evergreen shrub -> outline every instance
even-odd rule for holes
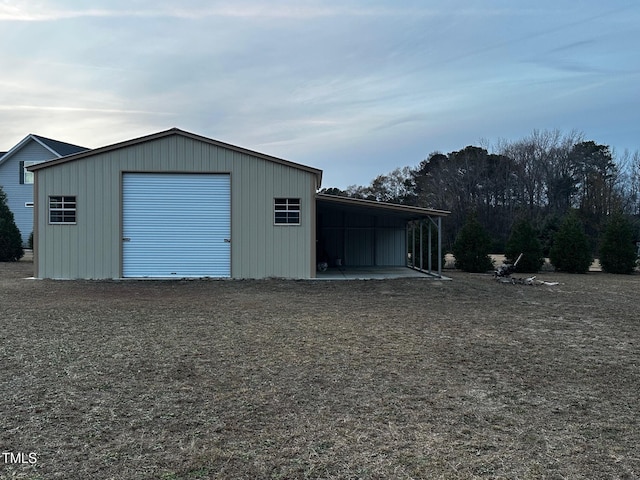
[[[505,255],[507,262],[514,264],[521,252],[523,255],[515,269],[516,272],[522,272],[535,273],[539,271],[544,263],[543,250],[540,242],[537,237],[536,231],[528,221],[523,219],[515,223],[513,227],[505,248]]]
[[[558,231],[554,237],[553,245],[550,251],[550,261],[557,270],[572,273],[587,273],[593,260],[588,237],[585,233],[583,225],[575,212],[571,211],[564,219]]]
[[[471,272],[484,272],[493,269],[493,262],[489,255],[492,241],[489,235],[479,222],[474,214],[470,214],[467,218],[466,222],[458,234],[452,248],[453,254],[455,258],[455,267],[464,271]]]
[[[633,242],[633,236],[632,225],[622,214],[618,213],[611,216],[602,237],[600,248],[600,254],[599,258],[602,270],[609,273],[622,274],[629,274],[633,272],[636,261],[636,248]]]
[[[15,222],[14,216],[7,204],[7,197],[1,186],[0,189],[0,262],[17,261],[24,255],[21,234]]]

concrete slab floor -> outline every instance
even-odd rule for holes
[[[442,280],[451,280],[446,277],[438,277],[437,274],[432,275],[407,267],[340,267],[342,268],[332,267],[323,272],[316,272],[316,280],[364,280],[377,279],[381,280],[385,279],[404,278],[416,278]]]

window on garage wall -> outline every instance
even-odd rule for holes
[[[300,225],[300,198],[274,198],[274,223],[277,225]]]
[[[76,196],[49,196],[49,224],[76,224]]]

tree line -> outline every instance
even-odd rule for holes
[[[583,224],[593,253],[597,250],[599,233],[603,231],[608,218],[615,213],[622,213],[635,223],[636,235],[640,228],[640,152],[617,154],[608,146],[584,139],[578,132],[544,131],[535,130],[531,135],[517,141],[501,141],[490,151],[482,146],[467,146],[461,150],[448,153],[434,152],[414,167],[405,166],[378,176],[367,186],[352,185],[345,190],[333,188],[323,189],[324,193],[402,204],[448,210],[452,213],[446,220],[443,239],[444,248],[450,251],[468,216],[473,214],[490,235],[493,252],[503,252],[513,226],[517,221],[525,220],[533,224],[547,254],[551,246],[551,240],[560,227],[563,218],[570,212],[574,212]]]

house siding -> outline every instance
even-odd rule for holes
[[[33,207],[25,207],[25,203],[34,201],[33,196],[33,184],[19,184],[21,162],[40,161],[50,160],[58,157],[53,153],[38,143],[32,140],[25,145],[18,151],[0,164],[0,184],[7,196],[7,202],[10,209],[14,215],[15,222],[21,233],[23,244],[26,245],[29,237],[33,229]]]
[[[314,275],[315,243],[315,190],[314,175],[309,172],[176,134],[73,160],[36,171],[38,186],[38,238],[35,275],[42,278],[122,278],[122,176],[124,172],[229,173],[231,180],[231,276],[235,278],[262,278],[267,277],[308,278]],[[48,199],[49,195],[75,195],[77,202],[77,225],[48,225]],[[273,201],[275,197],[301,198],[301,226],[277,226],[273,220]]]

